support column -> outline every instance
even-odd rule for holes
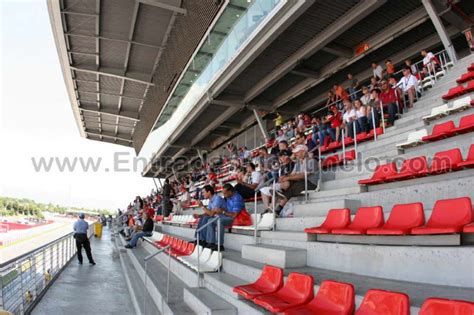
[[[456,63],[457,59],[456,53],[450,39],[442,22],[431,0],[421,0],[441,40],[445,49],[451,60]]]
[[[269,135],[265,127],[261,118],[258,113],[254,108],[253,110],[254,114],[257,121],[259,127],[266,141],[269,139]]]
[[[196,150],[201,161],[204,166],[205,163],[204,157],[201,150],[200,149],[196,149]]]

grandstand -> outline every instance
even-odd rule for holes
[[[64,78],[80,133],[88,139],[133,147],[138,156],[148,159],[142,175],[155,179],[157,194],[131,204],[126,213],[116,219],[115,232],[123,230],[137,211],[156,212],[154,230],[134,249],[119,251],[131,290],[139,292],[136,313],[193,314],[430,314],[474,314],[474,169],[474,59],[471,35],[474,12],[473,1],[411,0],[330,0],[227,0],[223,1],[139,0],[48,0],[50,16]],[[217,194],[231,198],[227,184],[231,184],[239,194],[245,191],[239,168],[255,161],[262,179],[245,202],[245,217],[241,211],[212,248],[195,236],[202,211],[202,191],[210,183]],[[267,153],[275,153],[282,138],[288,143],[300,168],[301,189],[290,195],[287,188],[276,189],[275,170],[266,167]],[[166,212],[167,193],[163,179],[176,183],[175,206],[172,214]],[[350,106],[360,100],[364,111],[353,120]],[[121,234],[115,233],[113,246],[122,247],[128,243]],[[363,87],[369,87],[368,103],[364,103]],[[302,150],[306,155],[300,161],[298,155]],[[263,186],[271,188],[266,196]]]

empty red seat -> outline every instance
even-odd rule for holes
[[[280,268],[268,265],[265,265],[260,276],[256,282],[250,284],[234,287],[233,291],[247,299],[253,299],[260,295],[274,293],[280,289],[283,285],[283,270]]]
[[[371,130],[368,135],[368,139],[369,138],[375,137],[374,136],[376,132],[377,136],[379,136],[383,134],[383,128],[381,127],[377,127],[379,128],[373,129]]]
[[[461,84],[467,82],[471,80],[474,80],[474,71],[470,71],[468,72],[463,74],[460,78],[455,81],[459,84]]]
[[[437,124],[435,125],[430,135],[424,136],[421,141],[435,141],[449,137],[453,135],[456,128],[454,122],[452,121],[448,121],[443,123]]]
[[[165,235],[162,240],[155,243],[156,245],[160,247],[164,247],[168,245],[171,240],[171,237],[169,235]]]
[[[342,157],[342,160],[349,161],[351,161],[356,159],[356,154],[355,150],[349,150],[351,151],[346,151]]]
[[[283,287],[275,293],[258,296],[253,300],[255,303],[263,307],[273,313],[279,313],[291,308],[307,304],[314,298],[314,285],[313,276],[294,272],[289,274],[287,281]]]
[[[373,178],[358,181],[359,184],[364,185],[378,184],[384,182],[386,178],[390,178],[389,177],[397,174],[397,169],[395,161],[390,163],[377,166],[372,177]]]
[[[454,132],[457,133],[466,133],[474,131],[474,114],[470,114],[470,115],[463,116],[460,120],[459,125],[459,127],[454,129]]]
[[[425,156],[417,157],[405,160],[402,165],[399,173],[394,175],[389,176],[385,179],[396,181],[403,180],[424,176],[428,173],[428,165],[427,160]]]
[[[463,233],[474,233],[474,222],[470,224],[464,226],[463,231]]]
[[[411,234],[418,235],[441,234],[447,234],[460,233],[465,225],[470,224],[473,216],[471,199],[468,197],[461,197],[452,199],[438,200],[435,204],[430,217],[426,225],[421,227],[415,228],[411,230]]]
[[[474,80],[472,80],[468,82],[467,86],[464,90],[464,93],[469,93],[474,91]]]
[[[474,303],[466,301],[455,300],[451,300],[438,298],[428,298],[423,304],[420,310],[419,315],[474,315]]]
[[[474,167],[474,145],[473,143],[470,147],[468,154],[465,160],[457,165],[460,167]]]
[[[324,159],[322,164],[324,168],[325,167],[329,167],[337,165],[341,164],[339,163],[341,162],[338,154],[334,154],[334,155],[329,156],[325,159]]]
[[[354,315],[410,315],[410,306],[409,299],[408,295],[403,293],[381,290],[375,289],[371,289],[366,293],[362,302],[359,308]]]
[[[447,94],[446,94],[442,96],[443,100],[449,100],[459,96],[463,94],[464,94],[464,90],[463,86],[460,85],[450,89]]]
[[[348,146],[353,144],[354,143],[354,139],[352,137],[346,136],[348,137],[344,137],[344,142],[345,146]]]
[[[453,149],[436,153],[432,160],[431,165],[429,172],[431,174],[438,174],[447,172],[460,169],[459,165],[462,161],[462,155],[460,149],[456,148],[457,149]]]
[[[327,280],[322,282],[315,298],[309,303],[300,307],[290,309],[284,312],[285,315],[304,315],[309,314],[344,315],[352,315],[355,307],[354,296],[354,288],[351,284]]]
[[[409,234],[412,228],[422,226],[425,222],[423,204],[420,202],[417,203],[401,204],[397,204],[393,206],[392,210],[388,219],[384,225],[380,228],[375,228],[367,230],[367,235],[400,235]]]
[[[325,220],[320,226],[310,228],[306,228],[304,231],[311,234],[329,234],[333,229],[346,228],[350,223],[350,211],[347,207],[343,209],[333,209],[329,210]]]
[[[356,214],[353,221],[345,228],[337,228],[332,230],[330,234],[350,234],[354,235],[359,234],[365,234],[368,229],[381,227],[384,223],[384,219],[383,210],[381,206],[375,206],[373,207],[363,207],[359,208]]]

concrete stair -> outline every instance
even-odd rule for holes
[[[184,288],[184,303],[197,314],[222,315],[237,315],[237,309],[231,304],[212,292],[205,288]]]
[[[277,266],[283,268],[288,268],[301,267],[306,266],[306,250],[299,249],[295,248],[272,245],[268,245],[258,244],[256,245],[251,244],[242,246],[242,258],[250,260],[261,263]]]

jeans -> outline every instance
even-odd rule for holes
[[[357,121],[357,124],[359,128],[360,132],[368,132],[368,120],[366,116],[361,116],[363,117],[359,117]]]
[[[321,147],[324,144],[324,140],[327,135],[329,135],[334,142],[336,139],[335,129],[332,128],[328,126],[322,126],[319,131],[318,133],[319,139],[319,143]]]
[[[218,223],[218,219],[216,221],[212,223],[207,227],[206,232],[206,242],[209,244],[218,244],[217,239],[216,232]],[[220,240],[222,246],[224,243],[224,228],[227,226],[231,225],[234,219],[230,217],[220,214],[219,217],[221,218],[220,223]]]
[[[137,243],[139,239],[145,236],[150,236],[154,233],[150,232],[146,232],[140,231],[142,232],[135,233],[129,243],[130,246],[132,247],[136,247]]]
[[[206,215],[201,217],[200,216],[195,234],[195,238],[197,239],[197,235],[199,232],[199,238],[200,242],[202,241],[206,241],[206,232],[207,228],[202,229],[201,231],[197,232],[197,230],[206,224],[212,217]]]
[[[386,108],[384,105],[384,111],[387,107],[388,108],[388,112],[389,116],[388,121],[392,126],[396,118],[397,111],[397,104],[395,103],[391,103],[386,106]]]

